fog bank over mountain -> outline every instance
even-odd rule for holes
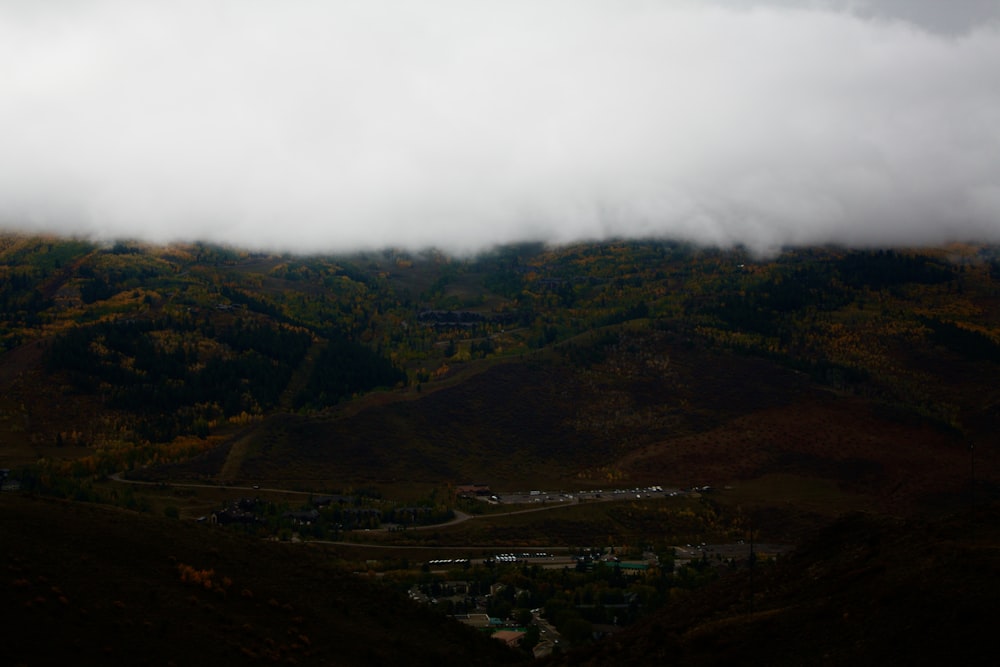
[[[1000,241],[1000,11],[992,1],[643,1],[565,0],[468,3],[455,0],[273,3],[262,0],[34,2],[11,0],[0,6],[0,228],[148,241],[201,240],[302,252],[433,246],[462,253],[522,239],[561,242],[618,237],[664,237],[721,245],[740,243],[765,252],[785,244],[915,245],[965,239]]]

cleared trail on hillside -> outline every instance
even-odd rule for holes
[[[281,410],[290,411],[294,410],[294,399],[306,386],[317,359],[327,345],[327,340],[315,340],[307,351],[298,367],[293,374],[288,384],[279,399],[279,406]]]
[[[296,369],[279,399],[279,409],[291,412],[294,408],[294,399],[306,385],[318,357],[327,344],[325,340],[315,340],[304,356],[302,361]],[[218,479],[223,483],[238,479],[244,462],[248,454],[253,440],[254,430],[252,429],[235,438],[224,463],[218,475]]]
[[[236,437],[231,446],[225,461],[218,475],[218,479],[224,483],[238,478],[243,463],[249,451],[250,445],[253,439],[253,432],[252,430]]]

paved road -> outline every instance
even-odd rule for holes
[[[244,486],[220,484],[207,484],[187,483],[165,482],[153,482],[127,479],[122,477],[120,472],[109,475],[109,479],[116,482],[128,484],[151,486],[165,486],[181,488],[197,488],[221,490],[259,491],[319,497],[326,494],[310,491],[304,491],[261,487],[256,485],[254,486]]]
[[[432,530],[455,525],[481,517],[486,518],[503,517],[559,509],[578,504],[583,499],[595,502],[605,502],[618,501],[633,498],[647,498],[675,496],[684,493],[674,489],[660,489],[656,486],[657,490],[645,489],[617,490],[605,492],[584,491],[576,494],[550,494],[514,493],[506,495],[504,504],[510,505],[534,503],[543,503],[539,506],[483,515],[473,515],[453,509],[454,517],[447,522],[413,527],[406,530]],[[324,493],[253,486],[164,482],[154,482],[125,479],[120,472],[109,475],[110,480],[120,483],[150,486],[167,486],[181,488],[192,488],[277,493],[321,497]],[[357,543],[345,542],[335,542],[339,544],[362,545]],[[388,528],[378,528],[372,530],[386,532]]]
[[[561,640],[561,636],[554,626],[540,615],[540,610],[532,610],[532,616],[533,622],[539,629],[539,645],[534,653],[536,658],[551,654],[554,646],[559,645]]]
[[[392,549],[444,551],[458,554],[472,550],[477,550],[485,552],[500,552],[519,551],[530,547],[521,547],[506,545],[487,544],[483,545],[442,546],[389,544],[374,542],[359,542],[328,540],[315,540],[311,539],[302,542],[310,544],[324,544],[348,547],[380,549]],[[545,567],[549,562],[561,566],[575,564],[575,559],[568,556],[558,556],[554,555],[548,558],[524,559],[531,564],[537,563]],[[562,546],[530,546],[531,551],[544,551],[548,553],[569,551],[570,547]],[[484,556],[478,556],[469,560],[476,560]],[[463,558],[466,556],[456,556],[456,558]]]

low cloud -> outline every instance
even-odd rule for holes
[[[524,239],[563,242],[614,237],[673,238],[720,245],[741,243],[764,252],[786,244],[912,245],[958,240],[1000,241],[1000,32],[995,11],[981,2],[955,3],[966,10],[941,14],[934,2],[666,2],[575,0],[485,2],[374,0],[365,3],[220,0],[135,3],[106,1],[76,3],[11,1],[0,9],[0,228],[156,241],[197,240],[306,252],[401,246],[467,251]]]

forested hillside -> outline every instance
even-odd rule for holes
[[[672,340],[747,356],[805,373],[821,387],[878,400],[974,439],[990,431],[1000,400],[990,378],[1000,355],[1000,265],[992,248],[967,246],[922,250],[791,249],[774,258],[759,259],[739,250],[712,250],[664,242],[627,242],[565,247],[515,246],[468,259],[389,250],[350,257],[275,256],[201,245],[152,247],[126,242],[103,247],[86,241],[7,236],[0,245],[4,406],[8,462],[60,457],[51,447],[79,446],[117,450],[120,468],[123,449],[143,448],[144,454],[130,453],[129,466],[171,449],[148,446],[184,442],[184,451],[233,425],[246,424],[276,411],[321,411],[375,389],[409,393],[431,390],[480,365],[553,351],[575,370],[593,368],[616,374],[664,375],[673,358],[655,340],[667,332]],[[608,357],[643,368],[607,368]],[[626,359],[641,347],[644,359]]]

